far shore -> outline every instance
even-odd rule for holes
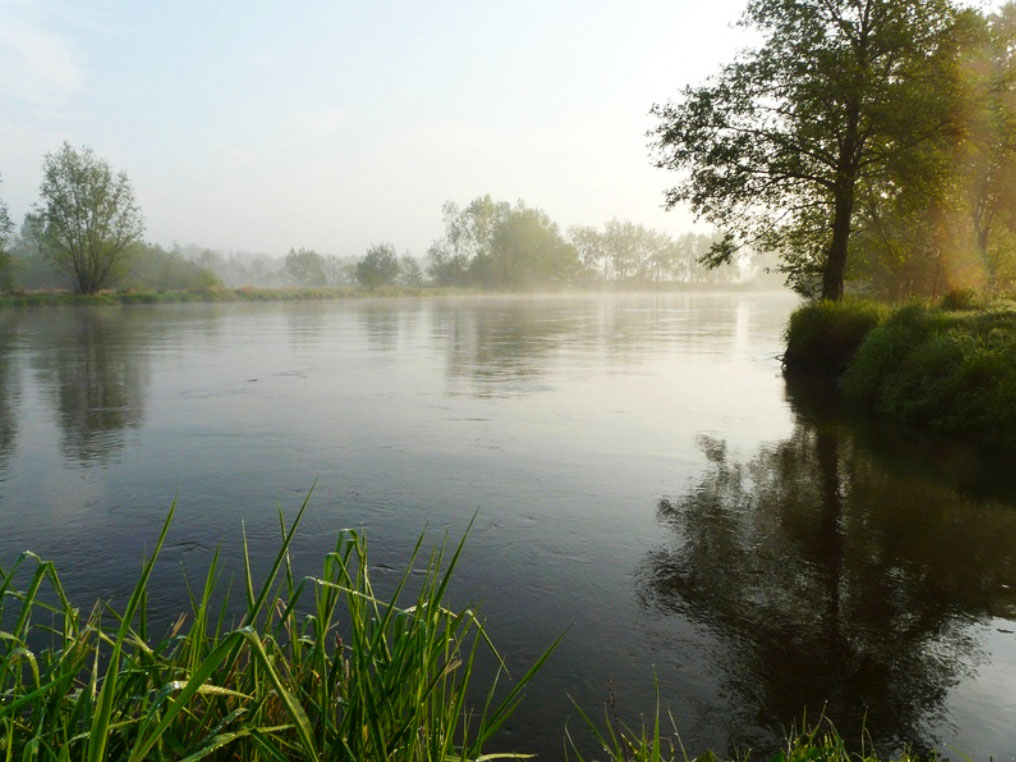
[[[414,287],[394,286],[371,289],[353,286],[321,288],[252,287],[203,289],[199,290],[105,291],[95,294],[83,294],[66,291],[34,291],[0,295],[0,308],[15,308],[57,306],[106,306],[167,303],[295,301],[413,297],[552,295],[572,294],[585,295],[639,293],[685,293],[782,291],[770,285],[753,282],[722,284],[674,282],[577,287],[573,286],[556,288],[549,286],[523,291],[495,291],[467,288],[424,286]]]

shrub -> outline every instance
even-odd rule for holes
[[[977,304],[977,293],[974,289],[964,288],[954,288],[944,294],[939,303],[940,309],[948,311],[955,311],[970,310],[975,308]]]
[[[840,302],[822,301],[804,305],[791,315],[785,337],[787,347],[782,361],[788,370],[813,370],[837,374],[844,370],[865,337],[884,318],[885,308],[877,303],[856,299],[848,299]]]
[[[1016,307],[1002,302],[989,308],[947,312],[915,303],[902,308],[868,334],[839,384],[846,397],[866,402],[877,409],[907,421],[1005,447],[1016,447]]]

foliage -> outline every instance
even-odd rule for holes
[[[298,250],[291,249],[285,258],[284,269],[287,280],[295,285],[305,287],[318,287],[327,285],[326,263],[323,257],[315,251],[302,248]]]
[[[474,199],[464,210],[450,201],[443,206],[445,233],[443,238],[433,244],[428,251],[429,264],[428,272],[438,285],[455,286],[477,286],[490,289],[525,289],[548,285],[559,285],[572,282],[580,276],[582,269],[575,248],[564,239],[555,223],[541,210],[529,207],[520,201],[514,206],[504,202],[497,202],[488,195]]]
[[[74,273],[79,292],[90,294],[114,284],[124,275],[129,255],[129,247],[141,237],[144,225],[141,211],[135,200],[133,189],[125,173],[114,174],[108,163],[97,157],[90,148],[84,147],[78,152],[65,142],[59,151],[45,156],[43,164],[44,179],[40,188],[41,202],[35,209],[41,225],[44,250],[58,268]]]
[[[622,722],[607,709],[602,724],[597,723],[577,706],[583,722],[611,762],[720,762],[720,758],[712,750],[695,757],[689,757],[679,737],[673,716],[668,714],[668,727],[661,722],[660,709],[658,705],[651,724],[634,728]],[[765,758],[770,762],[881,762],[882,758],[861,747],[861,752],[851,752],[846,742],[829,720],[824,718],[802,731],[791,731],[783,749]],[[922,756],[905,749],[900,753],[884,759],[894,762],[935,762],[937,755]],[[565,758],[584,762],[585,758],[569,733],[566,740]],[[731,756],[731,761],[746,762],[752,758],[749,751]]]
[[[977,305],[977,293],[974,289],[966,288],[954,288],[944,294],[939,303],[940,308],[947,311],[964,310],[974,309]]]
[[[221,288],[222,284],[218,277],[210,270],[193,261],[186,259],[178,249],[167,251],[157,244],[138,243],[130,247],[129,257],[130,267],[121,284],[123,290],[144,290],[175,291],[202,290]]]
[[[245,541],[243,587],[246,604],[239,628],[229,628],[227,599],[218,605],[219,553],[215,553],[190,610],[159,640],[149,636],[147,604],[152,572],[172,520],[172,510],[126,606],[118,612],[99,603],[85,616],[68,601],[54,565],[26,551],[8,571],[0,571],[0,617],[10,628],[0,640],[0,745],[9,758],[105,760],[414,760],[478,759],[492,735],[515,708],[527,683],[551,650],[497,699],[497,679],[476,711],[465,703],[474,664],[482,650],[498,657],[482,624],[470,609],[451,610],[443,603],[462,545],[447,553],[443,545],[420,559],[421,537],[392,596],[380,600],[369,577],[366,540],[354,530],[341,532],[334,551],[326,556],[321,577],[293,578],[288,551],[306,503],[288,529],[283,522],[281,544],[265,582],[255,585]],[[402,605],[410,575],[422,566],[413,605]]]
[[[653,283],[670,282],[693,283],[733,283],[740,275],[739,269],[733,262],[725,266],[712,268],[702,265],[700,261],[721,237],[688,233],[674,239],[662,231],[652,230],[629,221],[619,221],[614,219],[604,225],[602,232],[590,226],[580,226],[569,229],[569,239],[577,251],[582,264],[590,279],[623,283]]]
[[[840,373],[845,369],[865,337],[885,317],[885,309],[876,303],[852,298],[837,302],[825,300],[808,304],[799,308],[791,315],[785,337],[787,346],[783,359],[784,365],[790,370],[817,370],[825,372]]]
[[[760,32],[763,44],[741,53],[705,86],[685,88],[681,102],[653,106],[659,123],[654,132],[657,167],[688,172],[687,179],[666,193],[667,206],[689,201],[694,211],[730,234],[712,250],[711,263],[727,262],[745,240],[762,250],[780,252],[790,284],[801,293],[836,300],[841,298],[857,189],[885,172],[889,164],[941,134],[943,102],[951,94],[948,50],[955,12],[946,0],[751,0],[740,24]]]
[[[444,238],[433,243],[428,251],[430,262],[428,269],[430,276],[440,285],[462,286],[474,284],[476,280],[471,270],[476,259],[490,252],[495,229],[504,222],[510,212],[510,205],[506,202],[496,202],[488,195],[474,199],[465,209],[460,209],[454,202],[448,201],[442,206],[442,216],[445,229]]]
[[[543,211],[524,206],[520,201],[492,231],[487,250],[478,253],[471,264],[470,273],[473,281],[486,288],[529,289],[545,285],[559,285],[568,283],[578,274],[580,267],[575,249],[564,240],[557,227]]]
[[[13,258],[9,251],[13,228],[13,224],[10,219],[7,206],[4,201],[0,198],[0,292],[9,291],[13,285]]]
[[[841,388],[848,397],[861,400],[881,411],[910,422],[1008,448],[1016,447],[1016,304],[1001,301],[983,309],[952,311],[930,308],[919,302],[900,308],[867,336],[841,380]]]
[[[419,262],[407,252],[400,258],[399,263],[400,274],[399,279],[399,283],[404,286],[414,288],[422,286],[424,281],[424,275],[423,270]]]
[[[370,245],[366,254],[356,265],[356,278],[360,285],[373,290],[381,286],[389,286],[395,284],[400,274],[399,261],[394,246],[388,243]]]

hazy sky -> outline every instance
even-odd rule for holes
[[[675,178],[650,166],[646,147],[650,105],[674,96],[683,84],[700,81],[728,59],[744,36],[732,27],[744,0],[651,0],[391,2],[380,1],[198,2],[0,0],[0,192],[17,224],[36,199],[43,155],[66,141],[90,146],[116,168],[128,171],[147,219],[147,239],[280,254],[302,245],[326,253],[358,256],[370,242],[389,241],[420,256],[441,231],[440,207],[448,198],[463,203],[484,193],[541,207],[564,228],[625,217],[678,235],[693,226],[687,212],[661,210],[662,191]]]

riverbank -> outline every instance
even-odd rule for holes
[[[784,364],[788,373],[817,371],[836,376],[840,393],[877,411],[933,430],[1008,449],[1016,448],[1016,302],[1003,299],[980,303],[966,295],[949,295],[939,303],[912,302],[892,310],[866,301],[846,300],[838,305],[826,302],[807,305],[794,312],[787,328]]]
[[[142,291],[104,292],[90,295],[65,292],[33,292],[0,296],[0,307],[17,308],[51,306],[106,306],[144,304],[185,303],[332,300],[372,297],[412,297],[426,295],[447,295],[465,292],[454,289],[387,287],[370,290],[353,287],[324,289],[299,289],[293,288],[265,289],[244,287],[233,289],[220,288],[183,291]]]
[[[407,762],[525,758],[524,750],[485,752],[504,738],[495,735],[522,700],[527,685],[558,644],[553,642],[525,673],[512,680],[483,623],[470,608],[448,609],[444,600],[463,544],[423,551],[421,537],[392,594],[382,599],[371,583],[365,538],[353,530],[341,532],[318,577],[293,578],[288,549],[307,505],[306,501],[291,526],[281,520],[281,544],[264,582],[255,585],[245,537],[241,587],[247,605],[235,619],[229,612],[228,593],[219,589],[219,552],[214,553],[204,580],[191,594],[191,607],[160,637],[150,633],[148,603],[153,570],[172,523],[173,508],[126,604],[118,610],[101,602],[86,610],[70,603],[53,563],[26,552],[0,578],[0,746],[10,759],[167,760],[269,760],[282,761],[382,759]],[[563,728],[565,757],[584,760],[581,748],[597,747],[614,762],[689,762],[672,719],[663,722],[659,711],[638,729],[627,728],[610,709],[601,721],[576,708],[581,720],[574,734]],[[768,759],[843,762],[875,762],[876,756],[852,753],[831,725],[822,721],[801,733],[792,733],[783,750]],[[501,667],[491,686],[469,690],[477,658],[493,658]],[[479,694],[487,697],[479,707],[466,703]],[[695,760],[717,760],[709,751]]]
[[[177,291],[108,291],[90,295],[59,291],[29,292],[0,295],[0,309],[52,306],[107,306],[140,304],[336,300],[373,298],[518,295],[522,293],[570,293],[591,294],[614,293],[643,293],[764,292],[768,290],[751,283],[725,285],[721,288],[708,284],[663,283],[659,284],[614,284],[602,287],[555,289],[549,288],[533,292],[495,291],[445,286],[386,286],[370,289],[355,286],[324,288],[217,288]]]

